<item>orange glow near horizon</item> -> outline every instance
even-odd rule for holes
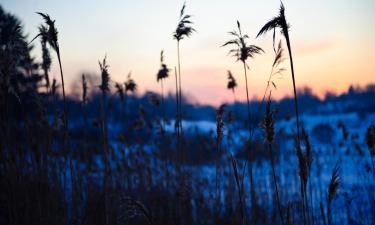
[[[55,19],[59,33],[62,61],[67,82],[67,89],[72,93],[80,92],[77,84],[83,72],[99,75],[98,61],[107,53],[112,81],[122,82],[126,80],[126,75],[131,71],[133,77],[139,86],[138,95],[148,91],[160,92],[160,85],[156,81],[156,74],[159,68],[159,54],[161,49],[165,49],[165,62],[171,70],[177,64],[176,43],[172,37],[183,1],[167,0],[160,2],[152,2],[141,0],[135,2],[119,1],[93,2],[89,4],[82,1],[71,4],[38,0],[33,3],[16,0],[5,0],[4,9],[20,17],[29,38],[34,37],[41,20],[34,12],[38,11],[47,12]],[[375,41],[375,31],[373,27],[375,2],[371,0],[344,2],[337,0],[328,1],[321,0],[305,2],[294,0],[284,0],[287,19],[291,25],[290,32],[297,84],[298,88],[309,87],[321,98],[326,92],[341,93],[347,90],[350,85],[364,85],[375,82]],[[232,71],[239,85],[236,91],[236,99],[243,102],[246,98],[244,76],[242,65],[233,58],[227,55],[229,48],[219,47],[231,38],[226,32],[236,29],[236,19],[240,21],[244,33],[250,34],[249,43],[262,47],[266,53],[249,60],[248,86],[251,98],[262,98],[274,56],[272,45],[272,32],[255,40],[255,36],[263,24],[278,13],[279,0],[253,2],[237,0],[229,2],[221,0],[211,1],[188,0],[186,12],[193,15],[192,19],[197,32],[181,42],[182,82],[183,91],[194,103],[218,105],[224,102],[232,102],[234,97],[231,91],[226,89],[227,77],[227,69]],[[274,77],[278,88],[271,93],[276,100],[292,94],[292,85],[287,50],[286,59],[282,65],[286,70],[281,77]],[[165,83],[165,91],[174,93],[175,86],[173,69]],[[51,75],[60,81],[58,68],[54,59]],[[36,44],[33,55],[40,61],[40,46]],[[284,38],[277,31],[277,41]]]

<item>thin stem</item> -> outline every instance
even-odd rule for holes
[[[161,126],[163,131],[164,131],[164,127],[165,113],[164,97],[163,79],[161,79],[161,99],[162,109],[162,113]]]
[[[175,68],[175,76],[176,92],[176,122],[178,123],[177,125],[176,134],[177,132],[177,137],[179,137],[179,124],[180,126],[179,121],[179,93],[178,95],[179,91],[178,82],[178,77],[176,69],[176,66]],[[177,139],[178,141],[178,138]]]
[[[178,74],[179,90],[179,113],[180,121],[179,119],[180,125],[180,133],[182,133],[182,94],[181,77],[181,69],[180,54],[179,41],[177,41],[177,45],[178,61]]]
[[[310,197],[311,213],[312,224],[315,224],[314,214],[314,210],[313,199],[312,194],[313,190],[312,189],[311,178],[310,174],[311,176],[310,170],[311,172],[311,167],[309,170],[309,181]]]
[[[285,34],[286,41],[287,43],[288,51],[290,59],[290,64],[291,68],[293,85],[294,95],[294,99],[296,116],[297,134],[297,142],[299,148],[300,146],[300,127],[299,116],[298,105],[297,94],[295,78],[294,72],[294,68],[292,55],[290,42],[288,34]]]
[[[251,196],[251,200],[252,206],[254,206],[255,200],[255,192],[253,184],[253,174],[252,161],[251,146],[247,146],[249,147],[249,160],[250,180]],[[251,126],[250,119],[250,103],[249,98],[248,87],[247,76],[246,63],[243,61],[244,72],[245,76],[246,91],[247,99],[247,104],[248,120],[249,138],[249,145],[251,144],[250,141]]]
[[[109,198],[108,193],[109,175],[109,171],[108,152],[107,135],[106,118],[104,105],[105,103],[105,94],[103,91],[102,95],[101,110],[101,119],[103,140],[104,156],[104,164],[105,168],[104,179],[103,188],[104,186],[104,203],[105,213],[106,225],[109,225]]]
[[[285,36],[286,42],[287,44],[288,52],[290,60],[290,64],[291,68],[293,85],[294,97],[294,101],[296,117],[297,137],[297,148],[300,149],[300,125],[299,118],[298,103],[295,78],[294,70],[293,59],[292,55],[291,46],[289,38],[289,35],[286,31]],[[305,208],[303,192],[302,195],[303,212],[304,220],[305,225],[306,223]],[[301,187],[301,191],[302,190],[306,187]],[[303,186],[302,182],[301,180],[301,185]]]
[[[68,128],[67,113],[67,108],[66,99],[65,90],[64,79],[62,67],[60,55],[60,52],[58,48],[57,50],[57,54],[59,65],[61,78],[62,86],[63,95],[64,111],[64,122],[63,120],[64,124],[66,130]]]
[[[248,119],[248,123],[249,135],[249,139],[250,137],[251,130],[250,113],[250,103],[248,90],[247,73],[246,64],[244,61],[243,64],[245,77],[246,91],[247,101],[247,105]]]
[[[270,83],[274,69],[274,67],[272,67],[267,83],[260,105],[259,104],[258,109],[255,116],[256,121],[258,121],[258,120],[260,113],[260,112],[265,101],[265,98],[270,85]],[[251,141],[252,140],[254,133],[254,127],[253,127],[250,137]]]
[[[275,162],[273,152],[272,144],[270,143],[269,142],[268,146],[271,159],[271,163],[273,176],[274,186],[275,184],[276,197],[279,213],[282,224],[284,225],[283,213],[282,212],[280,200],[278,188],[276,176],[275,169]]]

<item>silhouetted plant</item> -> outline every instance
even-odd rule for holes
[[[233,96],[234,96],[234,100],[236,101],[235,92],[236,86],[237,88],[237,83],[231,71],[229,69],[228,71],[228,78],[227,89],[232,90]]]
[[[44,20],[46,26],[41,25],[40,30],[39,28],[39,33],[31,42],[37,38],[37,37],[41,36],[42,40],[49,44],[56,53],[58,58],[59,65],[61,78],[61,82],[63,95],[64,109],[64,118],[63,118],[65,129],[65,134],[68,127],[67,114],[67,108],[65,90],[65,86],[63,73],[61,59],[60,50],[58,40],[58,32],[55,26],[55,20],[52,20],[48,14],[37,12]]]
[[[57,90],[59,86],[57,83],[57,81],[54,77],[52,82],[51,89],[51,94],[52,96],[56,96]]]
[[[177,42],[177,46],[178,66],[178,77],[179,83],[178,81],[179,87],[178,85],[179,103],[179,117],[180,117],[178,121],[180,122],[179,128],[182,130],[181,118],[182,116],[182,105],[181,107],[182,101],[182,95],[181,76],[181,72],[180,51],[180,41],[184,39],[186,37],[190,37],[195,30],[191,25],[194,23],[190,20],[191,16],[192,15],[186,15],[185,12],[186,3],[184,3],[184,4],[180,11],[180,15],[178,24],[176,29],[174,33],[173,32],[173,37]]]
[[[121,83],[117,83],[117,81],[115,85],[116,91],[118,94],[121,101],[122,103],[124,100],[124,89],[122,84]]]
[[[327,213],[328,225],[332,225],[332,221],[331,204],[333,200],[337,195],[338,190],[341,184],[341,180],[339,172],[340,168],[339,164],[337,162],[333,170],[330,181],[328,189],[327,200]]]
[[[216,194],[215,192],[216,200],[216,213],[218,214],[220,206],[220,199],[219,180],[219,169],[220,171],[219,164],[219,160],[221,157],[221,150],[220,146],[224,135],[223,131],[224,127],[224,120],[225,104],[223,104],[217,109],[216,114],[216,133],[217,137],[216,138],[216,149],[215,170],[215,174]]]
[[[267,83],[266,89],[263,96],[262,101],[263,103],[265,99],[265,97],[270,86],[271,84],[275,89],[277,88],[276,83],[271,79],[276,75],[281,75],[285,70],[285,68],[279,68],[279,66],[285,59],[283,53],[284,53],[284,49],[282,47],[281,41],[280,41],[277,49],[275,52],[275,56],[271,69]]]
[[[285,39],[287,44],[290,60],[290,64],[291,68],[293,85],[294,93],[294,99],[296,116],[297,132],[297,144],[300,145],[300,132],[299,113],[298,108],[297,93],[296,86],[294,69],[293,62],[292,53],[289,34],[289,25],[286,20],[285,15],[285,8],[282,2],[279,11],[279,15],[275,17],[265,24],[261,29],[257,35],[257,37],[273,29],[274,33],[273,34],[273,46],[275,46],[275,29],[280,27],[282,35],[286,38]]]
[[[307,176],[309,184],[310,194],[310,198],[311,216],[312,222],[314,225],[314,209],[312,193],[313,193],[311,181],[311,169],[313,160],[312,153],[312,149],[309,137],[307,133],[303,127],[302,130],[302,138],[304,142],[306,151],[305,156],[306,160],[307,172]],[[305,187],[305,199],[307,205],[307,187]]]
[[[46,35],[42,35],[44,36],[41,36],[42,57],[42,62],[41,66],[43,70],[46,83],[46,91],[48,94],[50,88],[49,69],[50,71],[51,61],[51,57],[49,51],[47,47],[47,39]],[[47,33],[48,31],[48,29],[43,25],[42,24],[39,28],[39,32],[42,33]]]
[[[127,81],[125,83],[125,93],[129,92],[134,93],[137,89],[137,85],[133,79],[132,80],[131,73],[129,73],[127,77]]]
[[[101,84],[99,87],[102,92],[101,111],[101,124],[103,139],[103,146],[104,152],[103,156],[104,160],[104,178],[103,182],[104,194],[104,209],[106,225],[109,225],[109,217],[110,211],[109,207],[110,203],[109,198],[110,173],[109,158],[109,150],[108,135],[106,119],[106,108],[105,103],[107,92],[109,92],[109,86],[110,76],[108,70],[109,66],[106,61],[106,55],[101,63],[99,60],[99,64],[101,75]]]
[[[248,45],[245,40],[249,38],[249,36],[242,33],[239,20],[237,23],[238,33],[234,31],[228,33],[236,38],[229,41],[221,46],[233,45],[237,47],[228,52],[233,55],[237,60],[242,62],[244,71],[246,88],[247,104],[248,123],[249,141],[250,142],[251,131],[250,104],[248,88],[247,75],[247,70],[249,67],[247,64],[247,59],[252,58],[256,55],[254,54],[259,54],[264,51],[259,47],[255,45]],[[249,151],[250,165],[249,163],[250,172],[251,200],[254,205],[255,202],[255,191],[253,183],[252,164],[252,150]]]
[[[101,63],[99,60],[99,64],[101,73],[101,85],[99,86],[103,94],[106,95],[107,92],[109,92],[109,81],[110,79],[108,71],[109,65],[107,65],[106,59],[106,55]]]
[[[238,170],[237,163],[236,159],[230,153],[229,157],[230,156],[232,167],[234,172],[235,182],[236,180],[237,189],[239,196],[240,213],[241,217],[242,225],[244,225],[246,224],[245,211],[244,201],[243,184],[243,176],[241,180],[240,174]]]
[[[370,125],[372,126],[369,126],[366,132],[366,136],[365,139],[369,150],[371,162],[372,164],[373,172],[375,175],[375,165],[373,157],[375,157],[375,127],[374,125]]]
[[[162,124],[162,129],[164,129],[163,125],[163,121],[165,120],[164,95],[164,93],[163,80],[169,77],[169,72],[170,70],[164,62],[164,51],[162,50],[160,54],[160,61],[161,67],[158,72],[157,75],[157,82],[159,82],[160,80],[161,86],[161,103],[163,108],[162,111],[163,116],[161,126]]]
[[[82,74],[82,103],[84,106],[87,102],[87,92],[88,88],[86,79],[84,74]]]
[[[271,108],[271,94],[270,92],[269,97],[267,104],[265,117],[263,121],[262,126],[265,132],[265,138],[268,145],[269,152],[271,161],[272,172],[273,176],[273,180],[275,188],[277,204],[282,225],[284,223],[283,215],[282,211],[280,198],[277,181],[276,177],[275,166],[275,162],[273,150],[273,144],[275,133],[274,123],[273,116],[273,112]]]

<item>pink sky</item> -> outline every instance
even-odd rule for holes
[[[20,0],[5,0],[4,9],[13,13],[20,17],[30,38],[37,34],[37,26],[43,21],[34,12],[39,11],[48,13],[55,19],[59,32],[62,60],[68,87],[79,80],[82,72],[91,72],[99,74],[98,60],[108,55],[111,76],[114,81],[125,81],[127,75],[130,70],[139,86],[139,95],[148,90],[159,91],[160,87],[155,78],[159,65],[159,54],[161,49],[165,50],[166,62],[171,69],[177,64],[176,44],[172,37],[183,1],[165,0],[152,2],[144,0],[134,1],[96,1],[89,4],[85,1],[75,1],[71,4],[61,1],[34,0],[25,2]],[[285,0],[287,19],[291,25],[290,32],[295,64],[296,80],[298,87],[310,86],[314,92],[321,96],[327,91],[339,93],[347,90],[350,84],[363,85],[375,82],[375,31],[373,27],[375,2],[373,0],[347,1],[334,0],[330,1],[320,0],[313,1]],[[264,49],[266,53],[256,57],[248,62],[251,68],[249,75],[250,97],[262,97],[273,59],[272,34],[255,39],[257,33],[264,23],[277,14],[280,0],[258,1],[188,0],[186,12],[193,15],[194,27],[199,31],[181,42],[181,51],[183,91],[195,101],[204,104],[219,104],[226,101],[233,101],[232,91],[226,90],[227,70],[231,70],[240,84],[236,92],[238,100],[245,100],[245,86],[242,65],[227,55],[228,48],[219,47],[231,37],[226,32],[236,29],[236,19],[240,20],[244,32],[250,35],[249,43],[258,45]],[[287,70],[281,78],[274,80],[279,88],[272,94],[277,98],[292,94],[292,86],[288,60],[283,65]],[[166,89],[173,92],[175,82],[173,76],[166,80]],[[55,60],[50,74],[59,80],[58,68]],[[33,55],[40,61],[40,48],[37,43]],[[278,34],[276,38],[280,39],[282,35]]]

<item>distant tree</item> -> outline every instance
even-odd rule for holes
[[[16,17],[4,11],[0,5],[0,88],[0,97],[2,101],[3,99],[10,94],[20,99],[21,94],[27,91],[36,91],[38,87],[38,84],[42,77],[37,74],[38,65],[30,55],[30,52],[33,47],[28,45],[22,27],[20,20]]]

